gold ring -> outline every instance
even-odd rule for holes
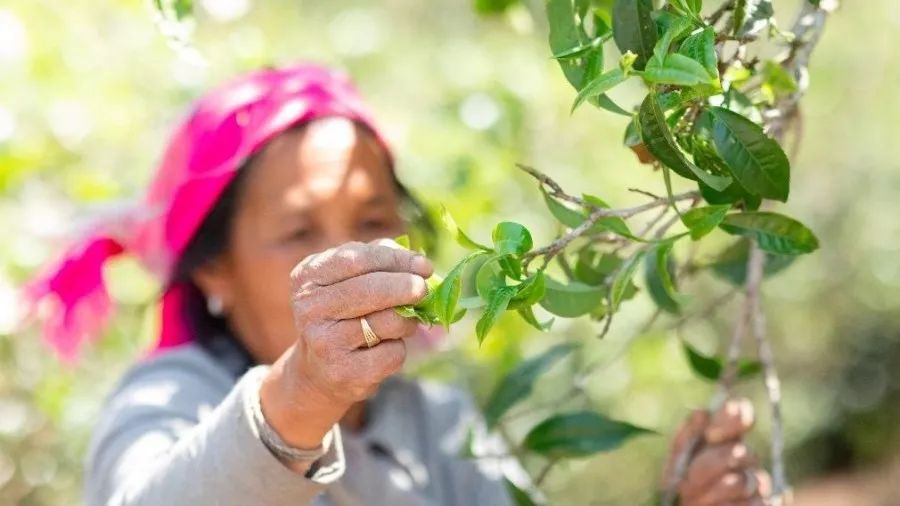
[[[365,317],[360,317],[360,323],[367,347],[370,348],[379,344],[381,340],[373,330],[368,322]]]

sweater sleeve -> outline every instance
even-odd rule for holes
[[[202,356],[202,351],[173,352],[180,355],[153,360],[151,364],[140,366],[128,376],[108,401],[91,445],[86,478],[85,502],[89,505],[169,506],[202,504],[229,505],[264,504],[277,505],[308,505],[329,485],[342,476],[345,466],[339,431],[335,425],[333,443],[328,453],[318,461],[315,472],[305,477],[293,472],[280,463],[262,443],[252,419],[251,400],[252,389],[257,389],[267,369],[263,366],[251,369],[234,385],[227,374]]]

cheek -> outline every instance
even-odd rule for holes
[[[252,340],[268,358],[274,359],[293,343],[296,337],[291,302],[290,273],[297,261],[296,257],[283,252],[258,250],[255,254],[245,254],[241,259],[242,268],[236,269],[237,275],[235,290],[235,317],[242,333],[246,339]]]

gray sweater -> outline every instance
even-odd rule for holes
[[[110,396],[92,438],[87,465],[85,499],[87,505],[337,505],[511,505],[503,479],[503,472],[522,475],[514,462],[496,458],[469,459],[458,457],[471,426],[475,426],[476,444],[487,454],[504,453],[502,442],[485,434],[478,412],[470,398],[456,389],[394,377],[385,382],[376,396],[370,400],[366,426],[357,433],[335,427],[335,441],[329,452],[306,477],[292,472],[276,460],[260,440],[251,416],[250,394],[267,370],[266,366],[242,367],[240,358],[229,352],[217,355],[197,345],[188,345],[136,364]]]

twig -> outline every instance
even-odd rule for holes
[[[565,192],[560,185],[547,175],[532,167],[517,162],[516,166],[536,179],[537,179],[540,184],[549,188],[549,194],[560,199],[582,206],[590,205],[585,201],[578,197],[573,196]]]
[[[584,235],[603,217],[614,217],[629,218],[642,212],[663,206],[667,206],[670,202],[666,197],[635,207],[616,209],[602,208],[589,205],[592,209],[586,220],[582,223],[554,241],[547,246],[531,251],[522,257],[526,263],[539,256],[543,256],[547,260],[551,259],[575,239]],[[693,191],[672,196],[674,201],[680,201],[697,198],[700,193]]]
[[[664,198],[651,192],[637,188],[628,188],[628,191],[631,192],[636,193],[647,196],[653,199],[658,199]]]
[[[784,503],[784,496],[788,489],[783,456],[784,450],[783,422],[781,408],[781,389],[772,351],[765,330],[765,318],[758,291],[759,285],[762,278],[766,257],[755,241],[751,247],[748,269],[748,305],[750,309],[750,324],[751,330],[758,347],[759,358],[763,368],[764,380],[771,411],[771,448],[772,470],[772,505],[779,506]],[[749,292],[749,286],[755,286],[757,291],[753,293]]]
[[[540,472],[535,480],[535,485],[540,486],[547,476],[552,469],[559,460],[559,458],[551,458],[547,463],[543,469]]]
[[[728,11],[734,8],[736,0],[727,0],[708,17],[708,22],[712,25],[718,22],[721,17]]]

